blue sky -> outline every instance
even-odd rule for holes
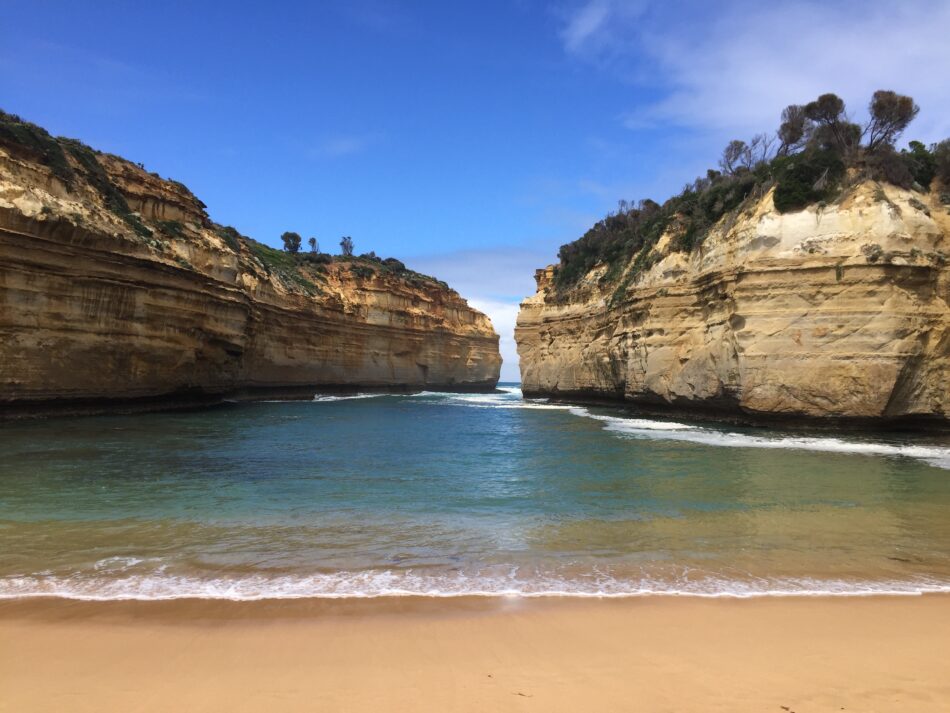
[[[3,0],[0,58],[0,107],[186,183],[207,205],[212,218],[276,246],[284,229],[318,237],[324,250],[337,251],[340,235],[352,235],[358,252],[373,250],[445,279],[492,317],[502,337],[505,379],[518,379],[511,332],[519,300],[533,291],[533,270],[555,260],[558,246],[578,236],[621,198],[665,198],[715,162],[726,140],[774,129],[782,107],[831,90],[843,95],[857,120],[875,88],[890,88],[914,95],[923,111],[907,137],[931,141],[950,135],[950,3],[933,1],[784,3],[587,0],[556,2],[376,2],[199,3],[61,2]]]

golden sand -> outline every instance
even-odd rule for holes
[[[532,711],[819,712],[950,711],[950,596],[919,597],[762,599],[745,601],[654,598],[585,601],[451,600],[410,599],[366,602],[173,603],[78,603],[49,599],[0,603],[0,711],[124,711]]]

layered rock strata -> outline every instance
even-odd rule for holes
[[[440,281],[408,271],[399,262],[308,256],[293,258],[210,222],[203,205],[182,184],[162,179],[129,162],[44,133],[20,135],[0,132],[0,410],[10,413],[65,409],[96,409],[97,405],[202,401],[295,389],[348,388],[485,390],[495,387],[500,367],[498,340],[489,319]]]
[[[832,418],[868,421],[922,419],[947,424],[950,413],[950,214],[945,191],[924,194],[866,181],[851,189],[838,203],[782,215],[774,207],[771,193],[741,213],[726,216],[690,255],[670,250],[671,234],[664,235],[654,249],[651,268],[634,275],[635,265],[626,266],[626,292],[599,280],[608,267],[602,264],[566,292],[554,288],[555,266],[537,272],[538,293],[522,302],[516,330],[524,393],[535,396],[616,398],[654,410],[682,410],[761,417]]]

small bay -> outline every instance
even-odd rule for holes
[[[516,385],[503,385],[497,393],[319,396],[312,401],[247,403],[204,411],[41,420],[3,424],[0,435],[0,597],[47,596],[100,599],[363,597],[389,595],[633,596],[651,594],[722,596],[950,592],[950,438],[938,435],[791,432],[640,417],[618,408],[580,407],[523,399]]]

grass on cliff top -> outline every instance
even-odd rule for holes
[[[363,278],[369,278],[376,274],[390,275],[416,286],[434,285],[446,290],[451,289],[447,283],[432,276],[417,272],[406,267],[403,262],[395,258],[380,258],[373,252],[355,256],[348,256],[344,255],[330,256],[333,262],[349,264],[353,273]]]
[[[237,230],[229,226],[216,226],[216,231],[230,248],[240,253],[242,243],[261,265],[266,273],[273,276],[288,286],[300,288],[308,295],[315,295],[322,292],[321,288],[310,278],[324,279],[317,270],[301,271],[301,265],[291,254],[272,248],[246,236],[241,235]]]
[[[711,170],[662,204],[647,199],[632,204],[621,200],[618,211],[599,221],[579,239],[561,247],[554,278],[554,300],[568,299],[569,293],[595,266],[607,265],[599,281],[601,288],[614,284],[613,301],[623,298],[627,287],[657,260],[654,247],[665,232],[671,233],[670,250],[688,253],[699,247],[717,223],[737,217],[773,189],[774,206],[781,214],[831,202],[853,183],[871,180],[920,191],[928,191],[936,177],[943,186],[950,185],[950,139],[927,147],[915,140],[899,153],[894,147],[895,140],[919,111],[911,98],[880,90],[871,101],[869,123],[865,128],[850,122],[841,99],[829,93],[806,105],[791,105],[782,114],[782,124],[774,136],[759,134],[748,144],[733,140],[724,151],[719,170]]]
[[[24,120],[18,116],[0,110],[0,141],[50,168],[52,174],[62,182],[68,190],[74,189],[79,178],[76,166],[91,186],[99,193],[107,210],[127,224],[137,235],[152,243],[153,231],[130,208],[122,191],[112,180],[98,158],[104,154],[75,139],[53,136],[43,128]],[[167,180],[190,197],[200,206],[205,207],[183,183]],[[160,227],[164,232],[177,235],[173,221],[163,221]],[[114,158],[124,161],[120,156]]]
[[[651,267],[656,258],[650,253],[667,230],[673,234],[670,250],[689,253],[703,243],[712,227],[729,214],[738,214],[749,202],[759,200],[775,185],[775,207],[782,212],[800,209],[820,201],[830,201],[838,194],[844,174],[844,164],[828,151],[817,151],[805,156],[784,156],[731,175],[711,171],[662,204],[646,199],[632,206],[621,201],[620,209],[597,223],[579,239],[561,247],[559,254],[560,261],[555,274],[555,285],[559,292],[568,290],[597,265],[606,264],[608,268],[600,279],[601,286],[617,283],[633,259],[615,296],[619,298],[635,276]],[[824,184],[816,189],[814,185],[820,176],[825,176]]]
[[[70,139],[57,139],[64,146],[84,170],[87,180],[97,191],[103,199],[106,208],[132,228],[135,233],[144,238],[152,238],[152,230],[145,225],[139,216],[131,211],[123,193],[111,180],[107,173],[99,162],[95,151],[81,142]]]
[[[75,178],[75,174],[60,143],[44,129],[34,124],[24,121],[18,116],[0,110],[0,141],[20,147],[37,158],[45,165],[49,167],[54,175],[68,187],[72,186]]]
[[[346,265],[353,274],[362,279],[369,279],[377,275],[389,275],[415,286],[435,285],[445,290],[450,289],[446,282],[409,269],[396,258],[380,258],[373,253],[356,256],[332,255],[325,253],[303,252],[293,253],[273,248],[243,235],[231,226],[214,225],[215,232],[233,251],[240,253],[244,244],[267,273],[299,286],[311,293],[319,292],[320,288],[310,278],[325,280],[326,266],[333,263]]]
[[[146,242],[160,248],[163,242],[155,237],[152,229],[130,208],[123,192],[112,180],[98,158],[104,154],[75,139],[53,136],[44,129],[17,116],[0,110],[0,142],[30,160],[42,163],[71,191],[75,188],[79,179],[84,178],[101,197],[106,209],[125,223]],[[212,224],[214,231],[233,252],[240,254],[244,245],[266,272],[275,276],[287,285],[299,287],[309,294],[321,292],[314,280],[324,280],[325,266],[331,263],[346,263],[355,275],[366,279],[378,274],[391,275],[417,286],[430,284],[449,289],[446,283],[433,277],[410,270],[400,261],[394,258],[380,259],[373,253],[356,256],[332,256],[322,253],[292,253],[272,248],[241,234],[234,227]],[[175,238],[184,237],[184,226],[178,220],[156,221],[155,228],[161,234]],[[183,183],[151,174],[175,187],[195,201],[202,208],[206,207]]]

